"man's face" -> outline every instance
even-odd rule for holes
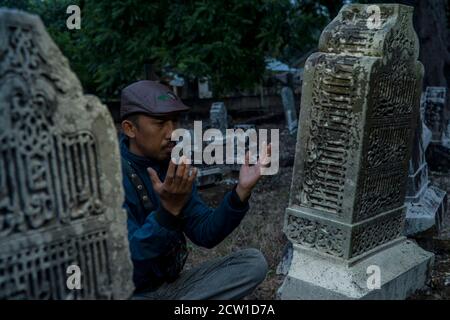
[[[130,151],[131,151],[140,155],[160,161],[165,160],[170,158],[171,152],[176,143],[171,140],[172,132],[177,128],[178,122],[178,115],[174,115],[158,117],[143,115],[138,115],[133,121],[125,120],[122,123],[123,132],[130,138]]]

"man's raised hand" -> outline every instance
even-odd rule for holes
[[[249,197],[252,190],[260,178],[261,176],[262,168],[266,167],[270,164],[271,150],[271,144],[267,145],[266,143],[263,143],[261,153],[256,164],[250,167],[250,154],[248,151],[245,156],[245,163],[241,167],[239,175],[239,181],[237,186],[236,191],[242,202]]]
[[[182,155],[178,166],[174,163],[174,159],[170,161],[164,183],[160,180],[156,172],[153,168],[147,168],[153,188],[160,198],[162,206],[173,215],[178,216],[182,209],[189,199],[192,190],[192,186],[195,180],[198,170],[194,167],[191,172],[190,164],[186,157]]]

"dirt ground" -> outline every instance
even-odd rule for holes
[[[212,249],[204,249],[189,243],[190,254],[186,267],[191,267],[213,258],[222,256],[237,250],[251,247],[260,249],[267,259],[269,266],[269,272],[265,280],[248,299],[275,299],[277,289],[281,286],[284,276],[276,274],[276,270],[288,242],[283,232],[283,224],[284,212],[288,205],[290,184],[291,184],[293,159],[295,148],[296,137],[289,134],[282,123],[278,125],[259,125],[258,128],[280,128],[280,162],[282,166],[278,174],[273,176],[264,176],[259,182],[252,194],[250,201],[250,209],[238,228],[218,246]],[[429,283],[425,289],[413,295],[410,299],[450,299],[450,227],[446,227],[449,231],[444,231],[440,237],[428,237],[423,240],[418,240],[418,244],[435,253],[435,262]],[[203,200],[213,207],[217,206],[223,198],[224,194],[233,187],[232,183],[223,183],[212,187],[200,190]],[[430,180],[437,186],[450,193],[450,178],[448,174],[430,173]],[[447,208],[447,217],[450,217],[450,196]]]

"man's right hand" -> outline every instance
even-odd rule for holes
[[[169,164],[166,176],[164,182],[160,180],[156,172],[153,168],[147,168],[153,188],[160,198],[162,206],[168,211],[175,216],[179,215],[182,209],[189,199],[197,173],[197,168],[193,168],[191,175],[190,172],[190,165],[185,156],[181,156],[180,163],[177,167],[172,159]]]

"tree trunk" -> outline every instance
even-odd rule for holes
[[[429,86],[443,86],[448,87],[450,83],[450,39],[448,15],[449,11],[449,0],[417,0],[415,8],[415,15],[414,19],[416,31],[419,37],[420,43],[420,54],[419,59],[423,64],[425,68],[425,74],[423,83],[424,87]]]

